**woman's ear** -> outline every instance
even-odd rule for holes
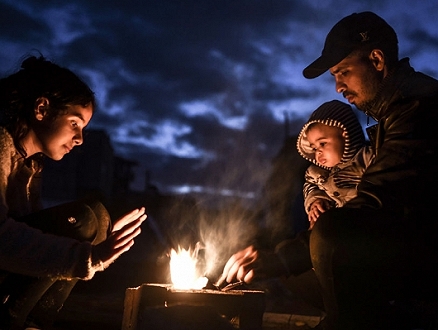
[[[43,120],[47,113],[47,108],[49,104],[49,100],[45,97],[41,97],[36,100],[35,105],[34,112],[35,110],[35,118],[40,121]]]

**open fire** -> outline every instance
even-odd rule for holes
[[[261,330],[263,314],[265,306],[264,292],[255,290],[237,290],[234,286],[229,289],[212,286],[212,289],[207,288],[209,281],[205,275],[207,267],[203,256],[199,254],[200,247],[199,243],[194,250],[179,248],[170,250],[170,276],[172,284],[145,283],[135,288],[127,288],[125,296],[122,330],[164,329],[171,324],[200,324],[204,322],[204,318],[208,318],[207,322],[226,322],[228,330],[230,325],[242,330]],[[183,310],[183,313],[177,312]]]
[[[171,280],[174,288],[184,290],[194,289],[197,290],[203,289],[207,284],[208,278],[202,275],[203,270],[199,268],[198,250],[196,247],[194,251],[183,249],[179,246],[177,251],[174,249],[171,250],[170,259],[170,266]]]

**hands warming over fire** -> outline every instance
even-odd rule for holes
[[[279,257],[275,252],[258,250],[252,245],[234,254],[226,263],[222,274],[215,286],[222,287],[228,283],[231,283],[237,281],[242,281],[246,283],[250,283],[254,280],[266,279],[267,278],[286,275],[287,271]]]
[[[236,280],[239,281],[243,281],[249,283],[253,280],[254,276],[254,269],[256,268],[258,256],[258,251],[252,246],[250,246],[236,253],[229,259],[225,265],[223,272],[220,279],[218,280],[217,285],[221,286],[224,282],[231,283]]]
[[[134,243],[134,238],[140,234],[141,230],[140,226],[147,217],[144,206],[143,208],[133,210],[115,221],[112,231],[106,240],[99,244],[92,247],[92,261],[93,265],[97,264],[101,264],[102,268],[106,268],[120,256],[120,255],[129,250]]]

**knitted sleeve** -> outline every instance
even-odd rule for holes
[[[102,270],[100,264],[92,265],[91,258],[91,244],[87,242],[80,242],[69,238],[46,234],[23,223],[18,222],[8,216],[7,189],[12,166],[12,156],[16,153],[11,136],[4,129],[0,127],[0,269],[15,273],[32,276],[48,276],[56,278],[70,278],[91,279],[97,270]],[[16,198],[26,198],[20,195]]]

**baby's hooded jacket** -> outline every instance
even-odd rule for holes
[[[357,195],[356,188],[360,181],[363,173],[372,161],[373,155],[371,148],[366,142],[362,128],[351,106],[340,101],[334,100],[323,104],[314,111],[307,122],[303,127],[297,139],[297,149],[301,156],[313,163],[307,170],[305,174],[305,182],[303,188],[305,210],[308,214],[311,204],[318,199],[323,199],[327,200],[335,207],[341,207],[349,200]],[[315,153],[307,138],[306,132],[308,127],[314,123],[321,123],[327,125],[341,128],[345,134],[345,141],[343,154],[340,163],[331,168],[317,163],[315,159]]]

